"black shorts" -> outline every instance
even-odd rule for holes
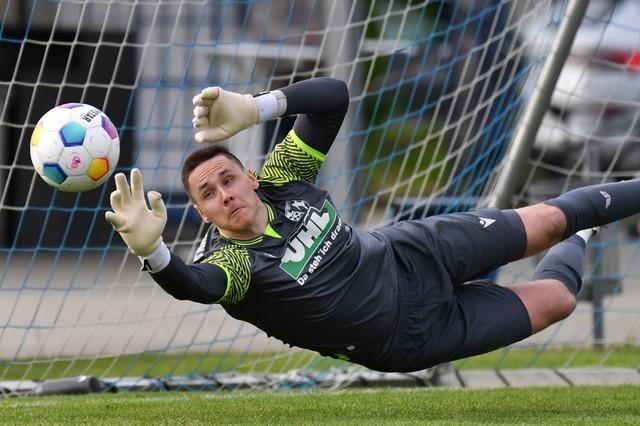
[[[403,222],[375,231],[382,239],[386,239],[394,251],[400,275],[399,300],[399,316],[393,333],[382,352],[368,367],[383,371],[416,371],[444,362],[490,351],[526,338],[531,334],[531,325],[527,311],[519,297],[510,289],[478,278],[507,263],[521,258],[526,250],[526,236],[522,222],[516,212],[486,209],[477,211],[430,217],[425,219]]]

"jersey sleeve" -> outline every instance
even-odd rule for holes
[[[287,99],[287,108],[284,115],[298,115],[293,128],[282,142],[276,145],[263,167],[260,178],[261,182],[281,185],[293,181],[304,181],[314,184],[316,179],[318,172],[338,133],[349,106],[349,92],[345,82],[333,78],[321,77],[304,80],[287,86],[281,89]]]
[[[320,168],[327,155],[319,151],[306,144],[297,134],[293,128],[281,143],[277,144],[267,159],[260,174],[260,181],[276,185],[282,185],[292,181],[304,181],[314,184]]]
[[[225,304],[234,304],[239,302],[245,295],[249,287],[250,279],[251,261],[246,248],[237,246],[225,246],[209,255],[202,263],[187,265],[178,257],[172,254],[170,264],[160,271],[150,275],[167,293],[180,300],[190,300],[196,302],[208,304],[216,303]]]
[[[203,261],[204,264],[214,265],[224,271],[226,279],[226,287],[224,293],[217,302],[220,303],[235,304],[243,299],[249,287],[251,279],[251,262],[249,254],[245,247],[234,245],[228,245],[216,250]]]

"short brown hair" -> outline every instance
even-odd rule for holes
[[[223,145],[217,144],[212,144],[210,145],[192,152],[185,160],[183,166],[181,174],[181,179],[184,187],[188,195],[190,195],[190,191],[188,179],[193,170],[206,161],[220,155],[226,157],[236,163],[240,168],[244,169],[242,162]]]

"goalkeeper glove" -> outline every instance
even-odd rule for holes
[[[217,141],[229,138],[237,133],[258,123],[258,108],[253,96],[248,94],[243,95],[225,90],[219,87],[208,87],[193,98],[194,110],[193,126],[200,130],[195,136],[196,141],[200,143],[207,141]]]
[[[131,188],[124,174],[118,173],[115,177],[116,191],[111,193],[110,201],[113,212],[109,211],[105,212],[105,218],[120,235],[133,254],[139,256],[148,256],[161,244],[163,231],[167,220],[167,212],[160,193],[151,190],[147,195],[152,210],[148,209],[145,200],[141,172],[137,169],[133,169],[130,174]]]

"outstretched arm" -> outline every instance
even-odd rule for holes
[[[186,265],[180,258],[175,255],[171,254],[168,264],[157,272],[151,272],[151,275],[155,282],[161,286],[165,291],[177,299],[182,300],[189,300],[200,303],[209,304],[220,302],[223,298],[227,289],[227,278],[225,273],[222,269],[215,265],[206,263],[190,265]]]
[[[294,131],[307,145],[323,154],[327,153],[338,132],[348,108],[349,98],[347,86],[343,81],[324,77],[305,80],[274,91],[260,93],[254,96],[225,91],[219,87],[209,87],[194,97],[194,126],[200,130],[195,137],[198,142],[223,140],[230,137],[242,130],[257,124],[285,115],[300,114],[294,126]]]
[[[111,195],[111,204],[113,211],[106,212],[105,218],[120,235],[133,254],[138,256],[143,263],[143,269],[150,272],[154,280],[166,291],[177,299],[206,303],[214,303],[226,299],[237,297],[228,287],[227,273],[220,266],[210,263],[188,266],[178,257],[171,254],[162,240],[162,235],[167,219],[166,209],[159,193],[152,191],[147,194],[152,209],[148,208],[145,200],[141,172],[137,169],[133,169],[130,176],[131,187],[123,173],[115,175],[116,189]]]

